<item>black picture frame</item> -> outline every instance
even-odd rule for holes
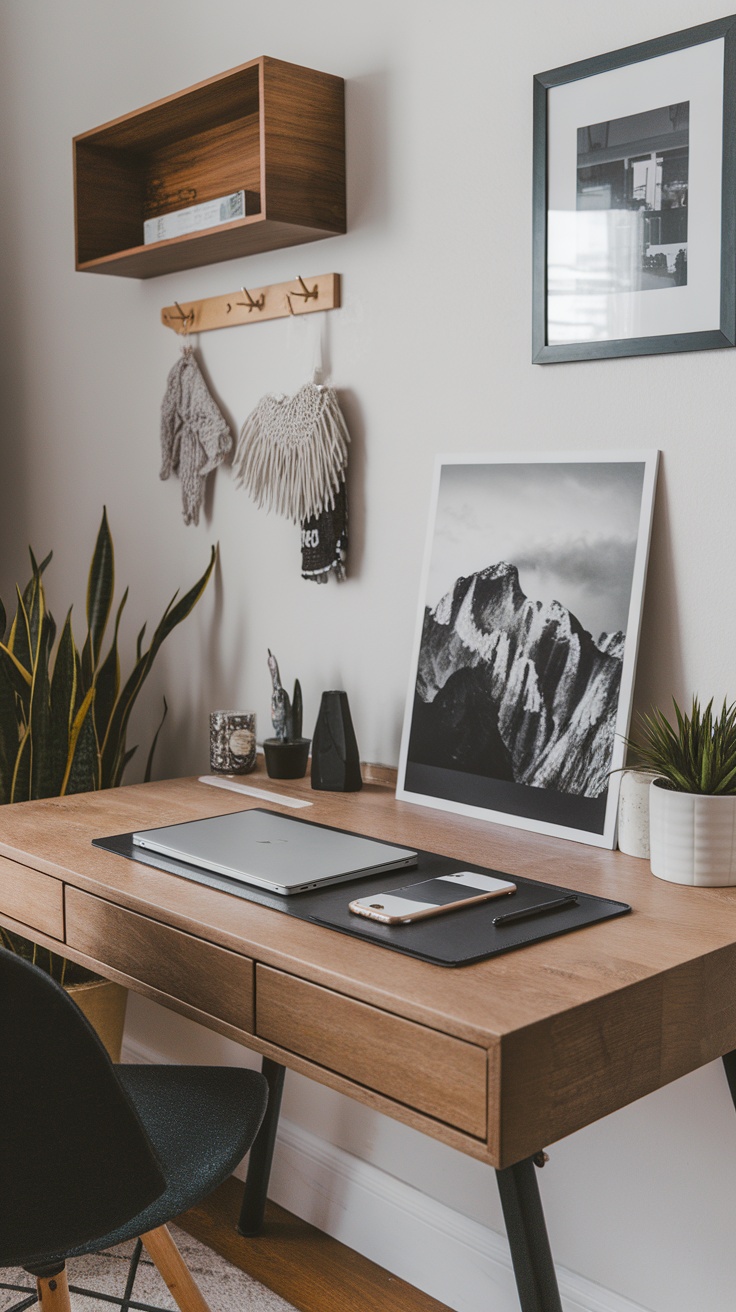
[[[733,347],[736,343],[736,14],[535,75],[534,84],[533,193],[533,294],[532,363],[541,364]],[[554,89],[632,65],[720,40],[724,42],[723,81],[723,123],[721,153],[720,281],[720,319],[711,328],[651,335],[550,343],[548,337],[549,289],[548,280],[549,98]]]

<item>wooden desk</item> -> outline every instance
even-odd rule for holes
[[[272,1074],[288,1066],[496,1168],[524,1312],[557,1312],[559,1305],[531,1159],[546,1145],[736,1048],[736,890],[696,890],[662,883],[651,876],[645,862],[614,853],[396,802],[391,788],[370,783],[358,794],[313,793],[307,780],[277,783],[255,773],[246,781],[315,803],[311,808],[287,813],[631,903],[634,913],[456,971],[428,965],[92,848],[91,838],[265,804],[185,779],[4,807],[0,824],[0,922],[259,1052]]]

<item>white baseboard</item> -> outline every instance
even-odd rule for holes
[[[518,1298],[506,1238],[466,1217],[402,1181],[282,1118],[279,1127],[269,1194],[280,1205],[456,1311],[463,1312],[519,1312]],[[648,1312],[646,1308],[557,1265],[563,1312]],[[137,1043],[126,1042],[122,1059],[137,1062],[159,1062],[162,1056]]]

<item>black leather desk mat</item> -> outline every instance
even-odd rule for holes
[[[93,840],[94,845],[119,855],[295,917],[440,966],[467,965],[629,912],[632,908],[625,903],[584,894],[568,888],[547,884],[420,850],[416,867],[353,880],[319,890],[284,896],[243,884],[214,873],[133,845],[131,832]],[[348,910],[348,903],[356,897],[382,892],[465,869],[510,878],[517,886],[517,893],[408,925],[388,926],[358,916]],[[494,916],[573,892],[577,895],[580,904],[501,927],[492,925]]]

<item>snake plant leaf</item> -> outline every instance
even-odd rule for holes
[[[4,641],[7,624],[7,617],[4,605],[0,599],[0,641]]]
[[[30,724],[28,724],[19,743],[13,770],[10,792],[10,802],[28,800],[30,792],[31,734]]]
[[[173,629],[186,618],[203,593],[216,562],[217,549],[213,546],[209,563],[204,573],[191,589],[177,602],[175,593],[155,631],[149,649],[142,654],[120,694],[112,715],[102,751],[101,773],[102,787],[118,785],[122,776],[126,734],[129,720],[135,701],[152,666],[156,655],[163,642]]]
[[[82,669],[81,656],[78,649],[75,646],[76,687],[75,708],[75,714],[80,707],[85,695],[85,691],[83,687],[82,678]]]
[[[114,589],[114,551],[105,507],[103,513],[88,577],[86,608],[88,631],[82,652],[82,674],[85,690],[91,685],[99,660],[101,648],[112,605]]]
[[[99,753],[95,731],[93,710],[95,691],[94,686],[88,690],[74,719],[69,740],[69,749],[66,768],[60,791],[62,796],[85,791],[91,791],[100,788]]]
[[[16,695],[14,685],[7,670],[5,659],[0,659],[0,805],[10,802],[10,785],[19,743],[19,732],[16,705]]]
[[[112,643],[108,652],[98,669],[94,679],[96,690],[94,714],[97,737],[100,744],[104,742],[113,709],[119,693],[120,675],[120,666],[118,640],[121,617],[130,591],[126,588],[116,614]]]
[[[53,552],[49,552],[40,565],[36,562],[34,554],[29,546],[29,552],[32,568],[32,575],[23,592],[23,599],[26,610],[30,610],[31,598],[31,594],[36,580],[42,576],[53,556]]]
[[[29,670],[24,667],[10,649],[0,642],[0,660],[4,665],[14,687],[20,698],[27,701],[30,691],[32,676]]]
[[[142,651],[142,646],[147,626],[145,621],[137,637],[136,646],[136,659],[137,661],[141,659]]]
[[[54,791],[50,732],[51,726],[51,715],[49,659],[55,633],[55,625],[51,616],[47,613],[42,616],[35,653],[29,717],[31,755],[30,768],[30,798],[41,798],[51,796]]]
[[[163,699],[163,713],[149,750],[144,778],[144,782],[149,782],[151,778],[153,762],[158,739],[168,712],[168,706],[165,696]]]
[[[35,669],[38,653],[41,631],[46,611],[46,604],[42,578],[32,550],[29,549],[33,573],[30,585],[30,600],[23,599],[23,606],[27,619],[31,668]]]
[[[16,585],[17,607],[8,642],[8,648],[21,666],[30,674],[32,666],[30,625],[27,606],[19,589]],[[33,595],[33,589],[28,594],[28,603],[32,605]]]
[[[37,607],[39,590],[43,589],[41,577],[51,559],[52,551],[39,565],[33,553],[33,548],[29,547],[30,565],[31,573],[30,578],[22,593],[22,603],[29,622],[30,645],[33,649],[38,628],[39,619]]]
[[[53,791],[50,795],[59,795],[67,762],[69,739],[77,706],[77,666],[78,656],[73,637],[70,608],[63,627],[55,659],[50,691],[50,748]]]

